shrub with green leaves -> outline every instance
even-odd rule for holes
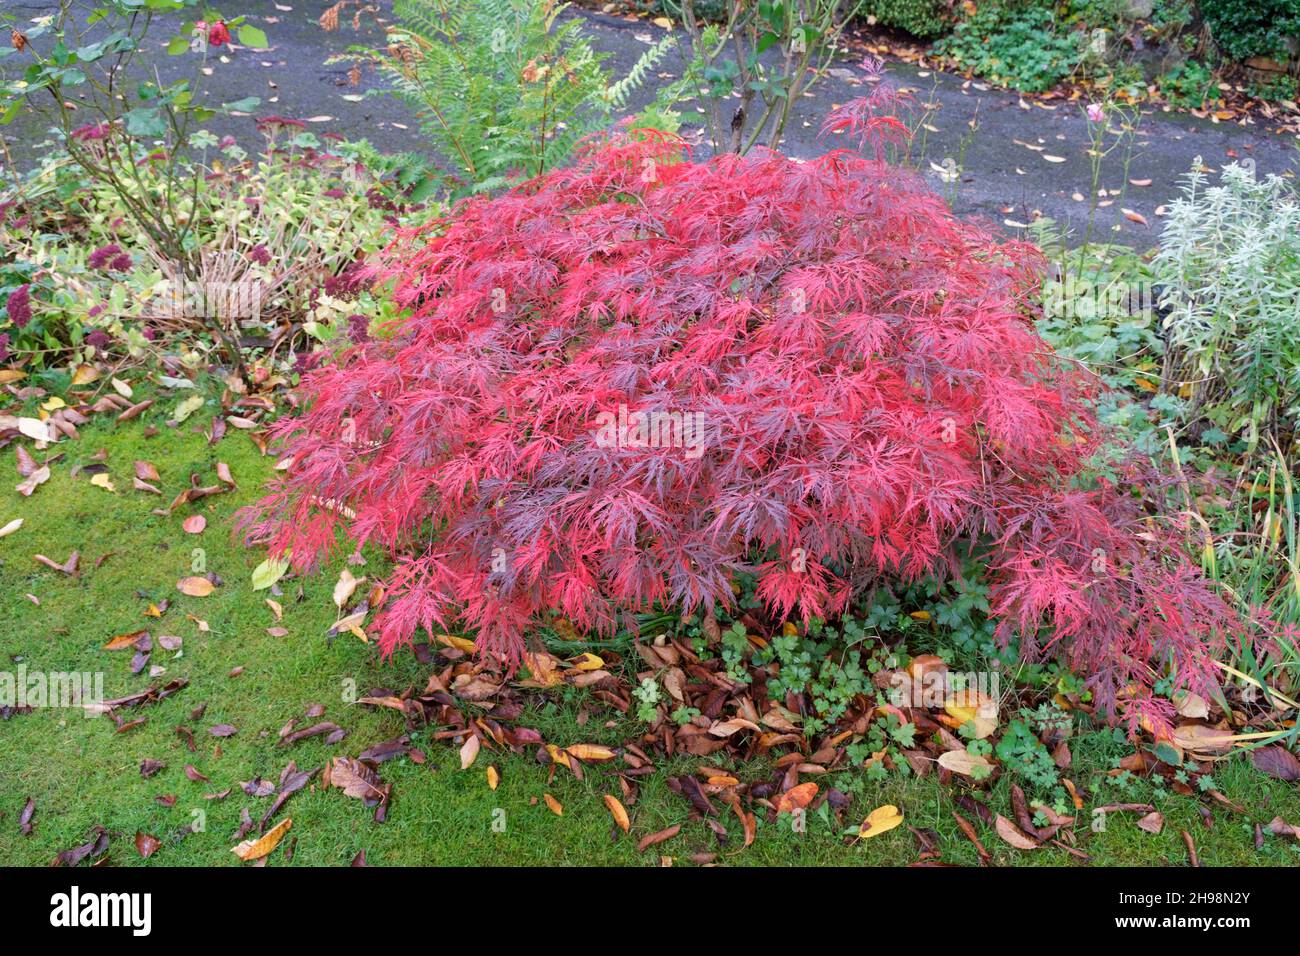
[[[1198,0],[1198,8],[1218,48],[1230,59],[1241,61],[1257,55],[1287,59],[1286,38],[1300,34],[1300,0]]]
[[[702,93],[710,138],[715,152],[745,153],[760,143],[778,149],[794,103],[810,89],[832,64],[843,29],[861,7],[863,0],[806,0],[797,4],[771,0],[726,0],[726,16],[722,25],[708,22],[697,12],[697,0],[680,0],[682,24],[689,39],[690,55],[681,89]]]
[[[981,4],[973,15],[957,24],[952,34],[936,44],[935,51],[960,68],[1003,85],[1030,92],[1044,92],[1069,76],[1080,62],[1083,52],[1082,35],[1059,26],[1052,10],[1046,7],[990,4]]]
[[[1300,296],[1300,206],[1293,187],[1275,174],[1258,180],[1252,170],[1236,163],[1225,166],[1218,185],[1210,185],[1198,156],[1185,180],[1182,196],[1170,204],[1153,268],[1162,287],[1161,306],[1169,310],[1165,320],[1167,347],[1164,372],[1166,386],[1187,400],[1189,420],[1242,437],[1250,449],[1271,436],[1286,448],[1300,419],[1300,341],[1296,335],[1296,317]]]
[[[197,184],[190,200],[187,247],[200,267],[196,281],[127,212],[118,192],[57,150],[0,196],[0,333],[9,337],[1,360],[56,385],[60,369],[113,354],[137,357],[166,348],[197,365],[216,343],[202,331],[217,321],[250,361],[268,360],[287,371],[295,361],[295,351],[308,351],[340,337],[360,335],[387,306],[358,279],[364,258],[385,244],[385,232],[404,215],[402,188],[370,168],[383,165],[365,144],[325,143],[297,121],[271,117],[260,123],[268,139],[263,152],[251,156],[231,139],[220,142],[203,130],[190,138],[194,155],[177,166]],[[165,189],[169,178],[155,161],[139,164],[137,194],[148,198]]]
[[[61,134],[64,149],[95,183],[112,190],[136,229],[192,284],[202,281],[204,265],[193,234],[195,196],[205,173],[201,166],[186,162],[192,138],[217,112],[246,112],[258,106],[258,97],[249,97],[217,107],[205,98],[205,84],[235,36],[243,47],[267,48],[267,35],[240,17],[226,19],[197,0],[105,0],[95,5],[59,0],[52,13],[21,25],[14,14],[0,11],[0,25],[9,27],[10,43],[0,48],[0,123],[11,123],[22,110],[34,115]],[[202,19],[186,19],[164,45],[166,55],[176,58],[187,75],[167,83],[145,60],[162,14],[199,15]],[[241,374],[244,370],[238,344],[218,322],[207,326]]]
[[[879,25],[902,30],[920,39],[930,39],[944,34],[950,26],[949,5],[941,0],[866,0],[860,12],[861,16],[873,16]]]
[[[1097,374],[1107,387],[1094,398],[1097,416],[1127,443],[1149,454],[1158,453],[1167,439],[1162,426],[1176,423],[1184,406],[1177,396],[1159,390],[1165,344],[1155,306],[1156,293],[1154,276],[1143,256],[1126,246],[1093,243],[1070,251],[1066,236],[1051,218],[1036,220],[1030,231],[1034,242],[1057,266],[1044,278],[1042,312],[1035,322],[1039,331],[1058,353]]]
[[[1185,108],[1204,108],[1207,102],[1220,100],[1217,78],[1212,70],[1196,60],[1186,60],[1160,76],[1157,81],[1160,91],[1172,105]]]

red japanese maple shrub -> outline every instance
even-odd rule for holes
[[[378,622],[386,653],[425,628],[476,628],[480,647],[516,664],[528,629],[552,608],[589,631],[608,635],[631,609],[729,606],[736,572],[753,571],[772,614],[827,617],[882,579],[942,573],[971,548],[985,556],[1002,636],[1018,636],[1024,655],[1060,654],[1108,703],[1137,690],[1129,715],[1162,716],[1148,688],[1171,667],[1188,687],[1206,689],[1213,679],[1209,659],[1235,621],[1228,607],[1181,554],[1178,529],[1154,515],[1133,474],[1089,480],[1085,466],[1101,435],[1085,400],[1092,382],[1060,361],[1035,331],[1037,252],[959,220],[915,176],[858,152],[836,151],[808,163],[769,153],[677,162],[682,146],[662,136],[619,137],[590,150],[578,162],[499,197],[470,200],[443,220],[397,238],[383,271],[408,314],[386,336],[357,346],[340,366],[315,370],[302,380],[303,414],[278,426],[293,464],[248,521],[250,535],[307,570],[347,539],[381,545],[397,560]],[[827,128],[895,136],[898,122],[857,103],[832,117]]]

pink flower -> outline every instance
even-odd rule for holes
[[[218,47],[229,44],[231,40],[231,36],[227,27],[223,21],[217,20],[208,28],[208,41],[209,45]]]
[[[1086,112],[1089,121],[1096,123],[1103,122],[1105,115],[1104,110],[1101,104],[1095,103],[1087,105]]]
[[[92,124],[94,123],[75,128],[71,133],[72,138],[78,142],[83,143],[106,139],[111,131],[111,125],[107,123]]]
[[[30,284],[25,284],[12,291],[7,299],[6,308],[9,321],[16,328],[23,328],[30,322],[32,315],[30,300]]]
[[[129,254],[125,252],[116,244],[111,244],[94,250],[88,259],[87,264],[89,268],[102,271],[129,271],[132,267],[132,260]]]

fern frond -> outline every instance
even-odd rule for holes
[[[631,95],[644,84],[651,71],[657,68],[676,41],[670,34],[642,54],[624,77],[607,88],[606,99],[615,110],[624,109]]]

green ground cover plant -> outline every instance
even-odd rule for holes
[[[1035,5],[1015,5],[981,4],[974,15],[958,22],[952,33],[937,43],[935,49],[960,69],[968,70],[997,82],[1030,92],[1042,92],[1052,88],[1072,74],[1082,57],[1083,43],[1078,34],[1058,26],[1053,13],[1046,7]]]

